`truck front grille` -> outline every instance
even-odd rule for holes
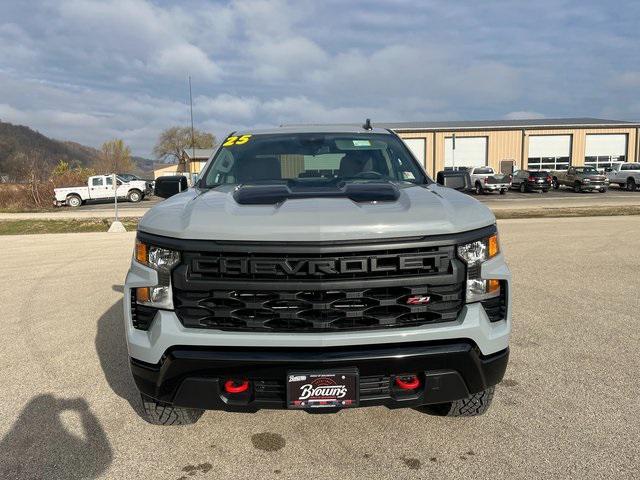
[[[319,291],[268,291],[218,290],[199,292],[174,289],[174,301],[177,314],[186,327],[228,330],[275,331],[321,331],[370,329],[392,327],[414,326],[455,320],[464,302],[464,292],[461,284],[432,286],[401,287]],[[417,298],[429,302],[425,304],[411,304]]]
[[[289,247],[285,244],[278,250],[261,251],[253,246],[249,254],[232,245],[216,251],[182,252],[182,262],[172,273],[173,297],[176,313],[185,327],[240,331],[279,332],[324,332],[409,327],[455,320],[464,304],[465,267],[456,257],[453,245],[434,246],[427,243],[411,241],[377,245],[349,245],[345,247]]]

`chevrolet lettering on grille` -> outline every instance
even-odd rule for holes
[[[440,260],[437,255],[391,255],[389,256],[354,258],[355,257],[307,259],[287,259],[232,257],[224,257],[203,261],[199,259],[194,259],[193,271],[197,273],[203,271],[220,273],[232,276],[252,274],[259,275],[292,276],[315,276],[349,274],[361,274],[383,272],[415,271],[430,272],[438,269]]]

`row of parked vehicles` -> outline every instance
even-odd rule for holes
[[[125,199],[130,202],[136,203],[141,201],[146,197],[153,193],[154,185],[153,181],[142,179],[132,174],[116,174],[116,189],[113,184],[114,175],[98,175],[89,177],[86,185],[74,187],[54,188],[55,197],[54,206],[62,206],[66,205],[74,208],[79,207],[89,201],[101,201],[114,200],[117,194],[118,199]]]
[[[517,170],[510,174],[496,173],[492,167],[475,167],[450,171],[442,171],[437,174],[437,182],[461,190],[478,194],[497,192],[503,195],[510,189],[518,190],[522,192],[547,192],[553,188],[567,187],[572,189],[576,192],[596,192],[605,193],[612,184],[630,191],[636,191],[640,186],[640,163],[618,163],[600,173],[594,166],[572,166],[565,170],[559,171]]]

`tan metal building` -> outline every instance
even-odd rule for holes
[[[509,174],[513,169],[556,170],[566,169],[570,165],[590,165],[602,169],[616,162],[625,161],[638,162],[640,123],[590,118],[566,118],[562,119],[543,119],[521,120],[443,122],[408,122],[380,124],[376,125],[392,129],[403,139],[432,176],[441,170],[462,167],[487,165]]]

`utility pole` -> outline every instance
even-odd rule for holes
[[[192,92],[191,77],[189,74],[189,88],[190,106],[191,128],[191,136],[192,150],[192,154],[191,161],[195,161],[195,145],[194,130],[193,111]],[[190,174],[188,171],[189,175],[189,179],[191,179]]]
[[[118,208],[117,181],[117,177],[115,173],[113,173],[112,176],[113,185],[114,191],[114,195],[115,215],[115,222],[119,222]]]
[[[455,144],[456,140],[456,136],[454,132],[452,135],[452,170],[456,171],[455,170],[455,150],[456,146]]]

